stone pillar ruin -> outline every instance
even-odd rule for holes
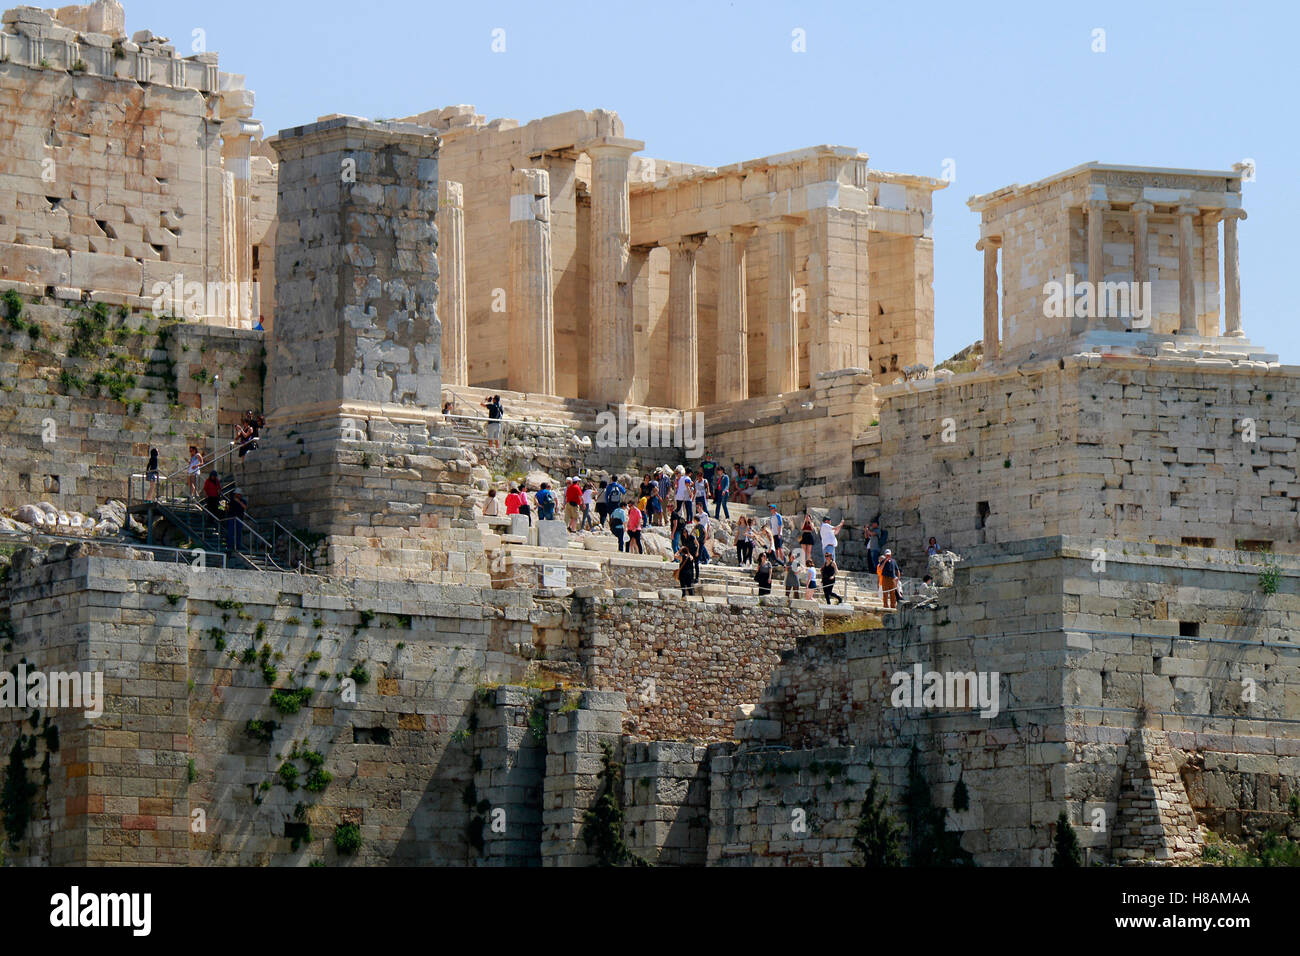
[[[682,410],[695,408],[699,403],[698,317],[696,259],[702,240],[699,236],[688,236],[670,244],[668,366],[668,405]]]
[[[381,416],[391,411],[415,418],[426,411],[437,420],[441,397],[441,330],[435,307],[437,287],[436,227],[438,138],[430,131],[409,125],[394,129],[347,116],[280,132],[271,142],[279,155],[279,203],[276,259],[277,321],[269,358],[267,417],[279,422]]]
[[[552,263],[549,206],[549,174],[543,169],[516,169],[512,175],[512,193],[510,203],[510,256],[512,292],[508,307],[510,318],[508,361],[508,379],[511,390],[555,395],[555,337],[552,280]]]
[[[999,237],[985,237],[976,242],[976,248],[984,252],[983,293],[983,358],[985,362],[995,359],[999,353],[999,306],[998,283],[998,252],[1001,242]]]
[[[795,278],[794,239],[797,222],[782,220],[765,224],[769,232],[767,371],[768,395],[781,394],[797,390],[799,365],[798,318],[794,305]]]
[[[1192,206],[1182,206],[1177,209],[1180,226],[1178,275],[1179,289],[1179,314],[1180,322],[1177,334],[1194,335],[1198,334],[1192,253],[1195,237],[1194,217],[1199,213],[1199,208]]]
[[[632,154],[643,146],[641,142],[605,135],[580,145],[590,158],[592,170],[589,282],[589,306],[591,337],[589,398],[597,402],[616,403],[626,402],[632,390],[635,367],[635,346],[630,279],[630,222],[628,180],[628,161]]]
[[[438,312],[443,325],[442,352],[443,381],[450,385],[468,385],[467,324],[463,187],[461,183],[443,180],[439,183],[438,232],[438,257],[440,272]]]
[[[716,233],[719,244],[719,260],[715,400],[722,402],[743,400],[749,398],[748,365],[748,336],[746,242],[755,230],[751,227],[736,227]]]
[[[1241,319],[1239,253],[1237,231],[1237,221],[1247,219],[1246,211],[1238,209],[1230,209],[1223,212],[1223,235],[1225,332],[1225,336],[1240,337],[1244,336]]]

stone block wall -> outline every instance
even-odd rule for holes
[[[1293,551],[1300,545],[1295,414],[1300,394],[1294,369],[1205,360],[1157,362],[1092,354],[996,374],[976,372],[942,384],[900,385],[879,389],[881,442],[864,446],[863,472],[880,480],[882,525],[890,531],[894,549],[915,570],[929,536],[959,553],[979,544],[1007,542],[1061,533],[1177,544],[1199,541],[1225,547],[1266,542],[1276,551]]]
[[[475,687],[483,682],[520,680],[528,664],[509,649],[532,641],[528,594],[213,570],[198,571],[89,554],[21,570],[12,581],[13,646],[0,661],[6,669],[25,657],[33,669],[88,667],[102,670],[107,701],[103,716],[91,721],[59,710],[49,714],[59,728],[59,749],[51,755],[49,785],[41,784],[31,837],[11,859],[51,862],[301,865],[318,858],[331,863],[466,863],[478,854],[468,843],[470,814],[462,798],[476,774],[470,754],[454,735],[469,731]],[[334,827],[342,823],[358,824],[364,842],[356,857],[341,857],[333,847]],[[295,688],[311,691],[295,712],[285,713],[272,702],[272,693]],[[19,719],[4,721],[0,742],[7,754],[19,731]],[[307,789],[315,764],[333,777],[321,790]],[[303,823],[311,827],[312,840],[301,842]],[[40,752],[30,760],[38,783]],[[355,680],[355,697],[340,678]]]
[[[0,449],[0,509],[46,499],[61,509],[93,513],[95,506],[111,498],[126,500],[128,475],[144,472],[150,448],[158,448],[163,475],[183,470],[192,443],[210,459],[219,433],[218,453],[228,449],[235,422],[248,409],[261,410],[262,334],[193,323],[174,324],[145,312],[57,300],[23,300],[20,321],[41,327],[37,338],[0,321],[0,388],[4,393],[0,427],[6,439]],[[218,466],[225,470],[235,463],[229,458]]]
[[[633,599],[579,599],[585,616],[577,655],[590,688],[624,694],[627,702],[626,730],[641,737],[682,738],[712,741],[731,739],[737,706],[757,700],[782,649],[792,646],[798,636],[822,629],[821,609],[804,610],[758,597],[716,598],[705,603]]]
[[[172,45],[146,31],[134,41],[126,38],[121,4],[103,1],[49,12],[26,6],[6,11],[0,39],[0,170],[6,179],[5,212],[0,218],[0,279],[23,283],[24,291],[42,294],[52,288],[94,293],[115,303],[148,308],[158,283],[223,282],[223,253],[236,228],[224,205],[228,174],[222,163],[223,130],[216,112],[229,76],[219,72],[214,52],[179,57]]]

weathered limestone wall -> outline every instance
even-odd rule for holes
[[[21,322],[40,326],[39,338],[0,321],[0,390],[5,392],[0,409],[0,426],[6,438],[0,448],[0,509],[46,499],[61,509],[90,513],[109,498],[126,499],[128,476],[144,471],[150,448],[158,448],[163,475],[180,471],[188,460],[188,446],[195,443],[211,459],[219,411],[220,451],[228,449],[234,423],[248,409],[261,410],[262,334],[195,323],[175,324],[138,311],[101,308],[44,300],[23,302]],[[235,462],[229,458],[218,465],[224,472]]]
[[[816,604],[805,611],[762,597],[707,598],[704,603],[619,598],[592,600],[581,606],[585,619],[577,655],[590,688],[619,692],[627,697],[626,730],[641,737],[691,738],[709,741],[729,740],[734,726],[736,706],[753,701],[764,686],[783,649],[792,646],[798,636],[822,629],[823,612]]]
[[[880,389],[880,443],[862,446],[864,473],[879,476],[882,518],[897,552],[909,559],[920,558],[930,535],[959,553],[975,545],[1067,532],[1178,544],[1186,539],[1211,540],[1219,547],[1266,540],[1277,551],[1297,550],[1297,411],[1300,395],[1295,369],[1214,362],[1074,356],[1005,373],[975,372],[942,384],[901,385]]]
[[[359,824],[364,842],[356,863],[465,863],[471,858],[463,790],[475,777],[470,756],[454,735],[468,729],[475,684],[522,678],[527,663],[510,648],[531,642],[530,597],[526,592],[339,581],[308,577],[188,569],[98,556],[80,556],[15,573],[11,585],[12,647],[1,658],[6,669],[25,657],[30,669],[102,669],[107,703],[103,716],[93,721],[66,711],[47,712],[59,730],[59,749],[51,754],[48,786],[40,778],[43,749],[28,761],[41,788],[30,840],[13,858],[20,862],[304,865],[313,858],[345,863],[332,847],[333,826],[344,821]],[[308,688],[311,696],[296,713],[284,714],[270,703],[273,689]],[[306,789],[313,761],[294,754],[318,753],[333,779],[320,792]],[[313,840],[294,850],[286,831],[302,803]],[[25,713],[3,723],[0,741],[7,754]],[[368,673],[349,701],[342,680],[358,666]],[[249,734],[250,719],[277,724],[268,740]],[[293,791],[286,786],[286,762],[298,768]],[[194,811],[202,809],[206,830],[193,831]]]
[[[1182,858],[1197,852],[1189,815],[1230,834],[1280,821],[1300,770],[1293,696],[1300,678],[1300,648],[1291,640],[1300,606],[1295,591],[1297,563],[1282,556],[1276,593],[1261,591],[1259,564],[1234,553],[1130,543],[1107,553],[1104,570],[1097,570],[1091,538],[1055,538],[982,548],[958,567],[956,584],[934,611],[904,613],[880,630],[807,638],[785,656],[752,716],[736,727],[740,739],[805,747],[791,756],[715,759],[709,861],[749,866],[819,858],[828,863],[849,850],[853,824],[842,820],[845,797],[826,776],[854,780],[859,802],[873,762],[900,816],[909,750],[915,744],[936,803],[952,808],[952,789],[960,778],[969,792],[970,809],[948,816],[979,864],[1044,864],[1051,859],[1052,822],[1066,808],[1088,852],[1103,860]],[[956,707],[893,707],[891,676],[918,663],[927,671],[998,673],[999,713],[990,719]],[[790,811],[797,808],[819,824],[801,835],[792,831]],[[1090,828],[1098,810],[1106,824],[1099,832]]]
[[[251,242],[246,170],[236,155],[234,126],[251,115],[252,95],[218,69],[215,52],[180,58],[170,44],[146,30],[126,39],[122,6],[112,0],[47,12],[28,6],[6,11],[0,41],[0,169],[6,183],[0,194],[5,211],[0,220],[0,278],[23,283],[24,291],[43,295],[50,288],[94,293],[103,301],[145,308],[154,300],[158,283],[204,283],[235,282],[253,280],[244,264]],[[200,314],[223,325],[229,323],[230,304],[215,294]],[[251,121],[244,124],[243,144],[261,128]],[[229,167],[223,160],[223,146],[231,146]]]
[[[277,330],[272,340],[268,405],[277,421],[299,422],[371,412],[404,411],[418,420],[420,411],[437,412],[441,386],[440,326],[435,310],[437,287],[437,137],[424,128],[403,124],[384,125],[343,117],[281,132],[273,143],[280,156],[276,278]]]

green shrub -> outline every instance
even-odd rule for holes
[[[362,838],[359,827],[355,824],[349,823],[336,825],[334,836],[334,843],[337,851],[344,855],[354,855],[362,845]]]

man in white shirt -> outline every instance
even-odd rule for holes
[[[770,515],[768,520],[769,530],[772,540],[773,546],[773,550],[779,554],[783,547],[783,518],[774,505],[769,505]]]
[[[837,525],[833,527],[830,523],[828,514],[823,517],[820,529],[821,541],[824,557],[836,560],[837,533],[843,528],[843,520]]]

